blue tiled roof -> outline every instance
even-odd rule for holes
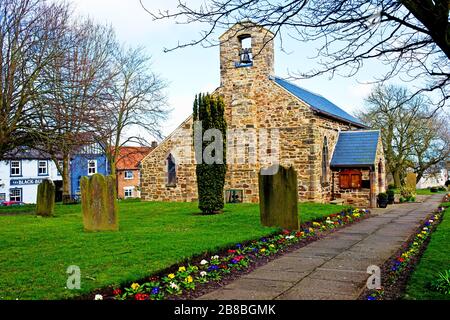
[[[295,96],[308,104],[310,107],[319,112],[338,119],[350,122],[357,125],[362,127],[366,127],[360,120],[352,116],[345,111],[334,104],[325,98],[319,95],[313,93],[309,91],[278,77],[274,77],[273,79],[277,84],[281,86]]]
[[[331,162],[331,167],[365,167],[374,165],[380,131],[341,131],[338,136],[338,140],[335,147]]]

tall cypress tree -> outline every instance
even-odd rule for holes
[[[217,129],[221,132],[223,143],[222,147],[223,153],[223,163],[219,163],[207,164],[203,162],[196,165],[196,171],[199,202],[199,208],[205,214],[213,214],[218,213],[224,208],[224,196],[223,192],[224,188],[226,171],[226,131],[227,127],[224,113],[225,107],[223,99],[219,97],[212,96],[208,94],[204,95],[200,94],[195,97],[194,103],[193,118],[194,121],[201,121],[202,127],[202,138],[207,129]],[[213,141],[202,141],[201,152],[203,156],[204,149]],[[198,160],[203,158],[199,155],[196,155]]]

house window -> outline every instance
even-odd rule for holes
[[[97,160],[88,160],[88,175],[92,175],[96,173],[97,173]]]
[[[125,171],[124,173],[125,179],[133,179],[133,172],[131,171]]]
[[[125,187],[124,190],[124,198],[132,198],[133,196],[134,187]]]
[[[22,200],[22,189],[18,188],[14,188],[16,189],[10,189],[10,201],[16,201],[21,202]]]
[[[48,162],[46,161],[38,161],[38,176],[44,176],[48,175]]]
[[[327,137],[324,137],[323,147],[322,154],[322,173],[321,180],[322,184],[326,184],[328,180],[328,146]]]
[[[176,184],[176,167],[175,160],[172,155],[170,153],[167,159],[168,179],[167,186],[175,186]]]
[[[12,160],[10,163],[10,175],[13,176],[21,176],[21,162],[16,160]]]
[[[362,175],[361,171],[357,170],[345,170],[339,173],[340,188],[343,189],[358,189],[362,187]]]

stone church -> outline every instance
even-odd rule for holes
[[[326,203],[331,201],[368,207],[376,207],[376,194],[385,191],[385,174],[383,149],[379,131],[371,130],[360,121],[325,98],[274,75],[274,48],[271,31],[249,22],[243,22],[235,25],[220,37],[220,86],[212,94],[222,96],[226,106],[225,113],[229,131],[237,129],[244,133],[238,143],[244,148],[244,160],[236,163],[227,160],[227,174],[224,195],[226,202],[258,202],[258,171],[265,165],[260,161],[245,161],[251,157],[258,160],[258,150],[244,136],[258,139],[258,135],[248,135],[244,132],[276,131],[278,139],[277,147],[264,146],[269,154],[276,151],[281,165],[294,167],[298,176],[298,195],[300,201],[310,201]],[[191,116],[141,161],[141,196],[144,201],[197,201],[197,191],[193,145],[193,121]],[[186,106],[192,106],[192,101],[187,101]]]

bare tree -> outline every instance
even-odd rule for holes
[[[366,100],[367,109],[358,112],[358,117],[371,127],[380,129],[382,138],[387,168],[393,176],[396,187],[400,187],[407,168],[412,167],[420,179],[425,171],[435,164],[448,156],[449,152],[448,138],[444,134],[446,128],[445,123],[438,113],[433,118],[429,115],[434,113],[434,109],[430,104],[428,99],[421,95],[416,95],[412,100],[406,88],[392,85],[388,86],[377,85]]]
[[[414,125],[415,139],[412,149],[412,167],[417,176],[417,183],[426,174],[436,171],[441,165],[450,155],[450,135],[449,120],[448,116],[441,116],[430,118],[427,117],[416,120]]]
[[[115,58],[115,75],[111,88],[111,101],[105,109],[105,116],[99,129],[103,137],[103,142],[110,166],[111,175],[116,175],[116,166],[121,146],[133,142],[142,145],[147,145],[145,139],[138,131],[143,131],[155,137],[161,137],[160,127],[161,121],[166,119],[168,112],[164,91],[166,84],[159,76],[151,71],[150,59],[141,47],[136,49],[121,49],[116,51]],[[133,128],[138,134],[131,134]]]
[[[60,54],[59,48],[55,46],[64,33],[67,19],[69,14],[67,4],[49,3],[43,0],[1,0],[0,5],[0,64],[1,68],[0,81],[0,157],[9,151],[19,146],[32,143],[34,136],[40,131],[37,125],[37,116],[34,102],[39,99],[43,89],[37,82],[47,64]]]
[[[69,165],[71,155],[82,146],[96,142],[99,135],[97,129],[106,116],[105,107],[110,102],[110,89],[114,77],[112,53],[116,50],[117,46],[113,30],[109,27],[96,24],[87,18],[81,22],[73,23],[58,45],[64,54],[55,58],[46,66],[45,71],[41,79],[45,88],[45,93],[39,101],[39,106],[35,109],[39,110],[41,132],[39,136],[39,145],[52,155],[63,178],[63,201],[68,201],[70,197],[70,170]],[[62,167],[56,160],[57,154],[63,158]]]
[[[178,23],[198,23],[206,25],[199,38],[186,43],[180,43],[167,51],[182,47],[200,44],[206,46],[216,45],[214,35],[216,31],[222,30],[239,21],[249,20],[270,30],[274,36],[280,35],[281,39],[286,36],[302,42],[309,41],[319,45],[317,56],[319,68],[297,73],[296,77],[311,77],[327,73],[333,75],[338,72],[342,75],[350,77],[358,72],[366,60],[380,60],[390,66],[390,70],[376,81],[388,80],[400,74],[408,80],[426,80],[424,84],[419,85],[415,93],[430,92],[437,92],[440,98],[438,107],[442,107],[449,96],[450,67],[449,69],[450,45],[449,0],[337,0],[333,1],[307,0],[274,1],[268,0],[208,0],[198,8],[192,8],[182,1],[178,1],[178,9],[173,12],[162,10],[158,12],[149,12],[154,19],[174,19]]]

